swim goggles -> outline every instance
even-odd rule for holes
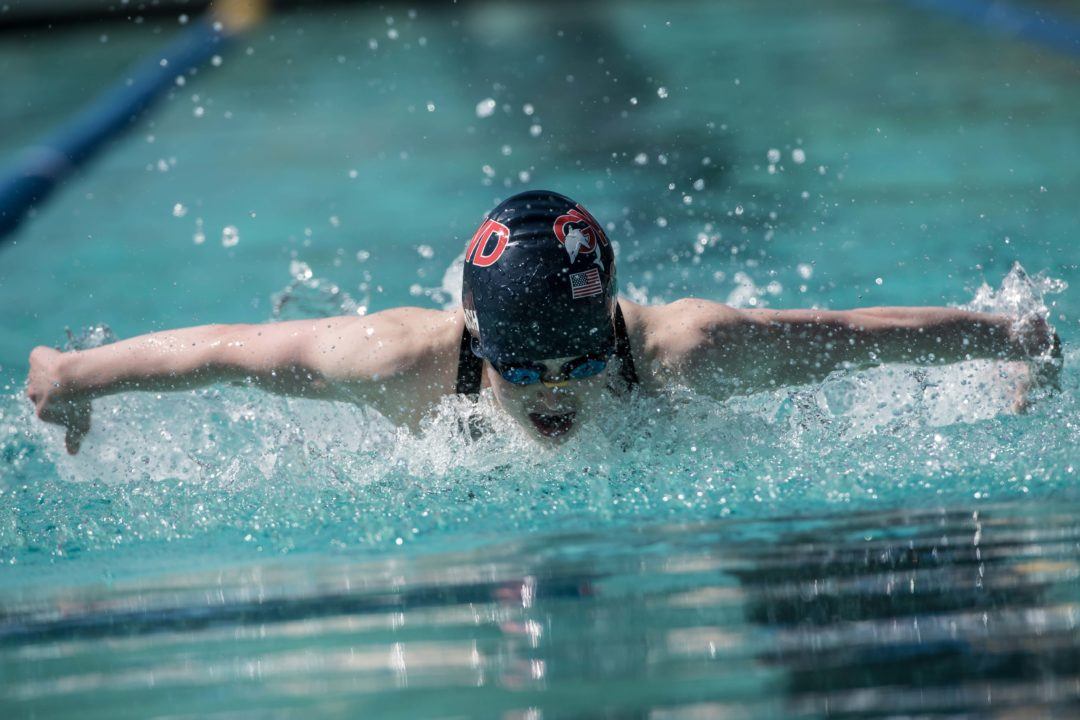
[[[541,363],[512,361],[501,363],[491,363],[498,373],[508,382],[520,386],[530,385],[540,382],[549,387],[564,387],[570,379],[578,380],[596,376],[604,371],[611,356],[607,353],[590,353],[570,360],[562,364],[557,374],[551,379],[545,379],[549,367]]]

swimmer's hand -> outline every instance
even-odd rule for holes
[[[1028,360],[1033,366],[1033,384],[1060,391],[1060,374],[1063,363],[1063,356],[1060,338],[1043,317],[1035,316],[1014,323],[1009,332],[1009,338],[1014,350],[1014,356]]]
[[[1054,357],[1060,357],[1060,339],[1043,317],[1035,316],[1012,323],[1008,333],[1013,355],[1019,358],[1040,359]]]
[[[91,400],[63,378],[63,366],[64,354],[52,348],[40,346],[31,351],[27,390],[27,395],[35,407],[36,416],[46,422],[66,427],[65,445],[69,454],[77,453],[84,437],[91,427]]]

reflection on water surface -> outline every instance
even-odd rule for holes
[[[721,521],[528,538],[474,551],[362,563],[292,561],[101,587],[8,596],[0,623],[0,666],[6,679],[0,701],[8,716],[74,714],[91,695],[100,717],[131,717],[172,712],[264,716],[306,708],[333,716],[690,717],[1069,716],[1080,710],[1080,528],[1074,504],[1027,504],[754,521]]]

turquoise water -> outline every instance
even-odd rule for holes
[[[631,717],[960,716],[1013,712],[1054,717],[1076,714],[1080,597],[1076,473],[1080,421],[1075,349],[1080,252],[1076,248],[1080,93],[1076,60],[889,2],[706,4],[350,10],[273,17],[220,62],[187,79],[160,108],[0,247],[0,380],[0,706],[5,717],[282,716],[314,711],[341,716]],[[36,423],[20,391],[33,344],[93,343],[159,328],[453,303],[455,261],[482,213],[512,191],[543,186],[580,198],[617,240],[623,294],[644,303],[695,295],[756,307],[946,304],[1049,316],[1066,344],[1060,392],[1039,391],[1028,415],[1009,414],[1009,380],[990,362],[934,369],[896,367],[833,376],[820,385],[715,403],[678,390],[594,417],[577,439],[556,452],[536,448],[485,405],[498,432],[476,441],[460,436],[457,404],[448,401],[417,435],[397,430],[363,408],[269,397],[240,386],[95,401],[94,427],[78,457],[64,455],[59,431]],[[13,102],[0,103],[0,156],[6,158],[175,31],[174,23],[150,22],[4,38],[0,62]]]

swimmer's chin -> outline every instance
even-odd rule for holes
[[[534,430],[544,441],[553,442],[557,444],[564,442],[573,434],[576,427],[576,411],[548,414],[531,412],[527,415]]]

